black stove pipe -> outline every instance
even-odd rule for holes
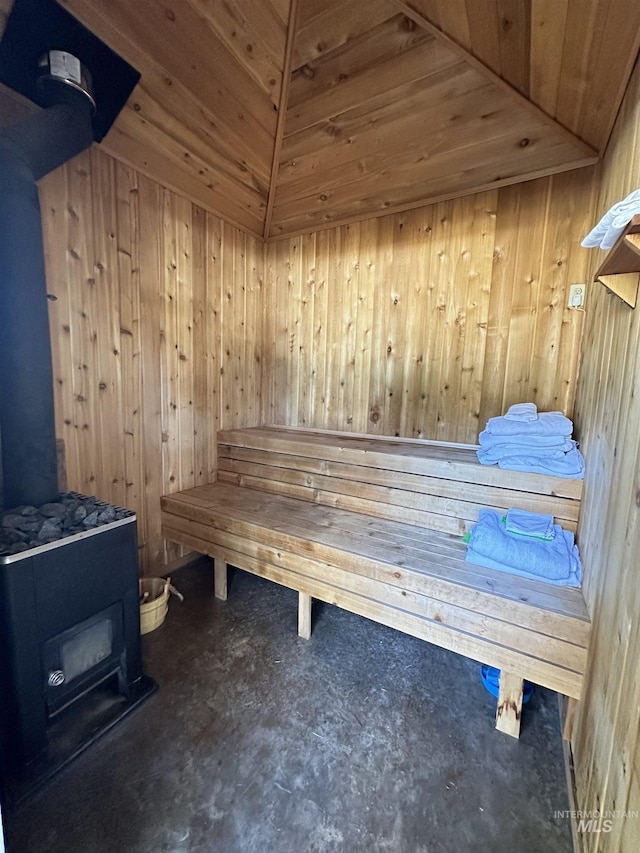
[[[38,506],[57,499],[58,493],[53,386],[47,295],[40,209],[36,181],[92,144],[91,104],[80,92],[64,93],[64,102],[49,107],[23,122],[0,131],[0,426],[2,502],[4,510],[27,504]]]

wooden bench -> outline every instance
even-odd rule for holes
[[[479,465],[474,446],[275,427],[221,431],[218,436],[218,482],[162,497],[162,528],[165,538],[214,557],[215,595],[226,600],[228,564],[292,588],[299,593],[298,631],[303,638],[311,637],[311,599],[318,598],[501,670],[496,728],[518,737],[524,678],[578,700],[585,668],[590,623],[581,591],[517,577],[466,563],[463,537],[485,506],[505,511],[511,507],[550,513],[566,528],[576,531],[582,482]]]

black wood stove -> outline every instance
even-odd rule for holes
[[[142,672],[135,514],[79,495],[59,494],[56,457],[53,387],[44,260],[37,180],[104,136],[141,76],[53,0],[15,0],[0,45],[0,81],[39,104],[32,117],[0,130],[0,506],[3,511],[0,544],[0,673],[1,777],[5,798],[19,800],[135,707],[156,688]]]
[[[70,493],[61,497],[74,513],[89,500],[94,514],[113,519],[90,529],[79,522],[82,531],[0,557],[0,640],[4,652],[0,660],[0,681],[3,700],[0,706],[4,755],[4,786],[8,799],[16,801],[33,790],[131,711],[153,692],[156,684],[142,672],[140,633],[136,528],[136,514]],[[7,513],[3,518],[26,518],[25,527],[32,517]],[[6,536],[15,528],[3,528]]]

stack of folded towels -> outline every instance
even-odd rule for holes
[[[547,474],[561,477],[580,479],[584,477],[584,460],[572,437],[574,423],[559,412],[538,413],[535,403],[522,403],[511,406],[505,416],[490,418],[484,431],[480,433],[479,442],[481,448],[477,453],[479,461],[484,465],[498,464],[500,468]]]
[[[466,560],[478,565],[537,580],[542,580],[554,585],[577,587],[581,586],[581,565],[578,550],[572,533],[555,524],[552,516],[519,510],[509,509],[506,516],[484,507],[479,514],[479,522],[470,530]]]

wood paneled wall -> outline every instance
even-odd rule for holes
[[[542,408],[572,412],[583,313],[566,308],[568,284],[586,281],[588,254],[578,243],[591,218],[593,169],[586,169],[434,205],[415,211],[310,234],[267,245],[265,276],[265,372],[263,420],[270,422],[373,433],[473,442],[488,417],[502,413],[512,402],[533,400]]]
[[[138,513],[142,568],[149,573],[181,556],[160,538],[159,495],[210,480],[215,470],[215,430],[267,422],[473,442],[486,419],[523,398],[571,413],[583,314],[565,308],[567,285],[585,280],[588,253],[576,246],[590,219],[592,172],[583,170],[285,241],[264,247],[247,235],[93,148],[43,180],[41,189],[56,385],[57,432],[66,441],[69,487],[133,508]]]
[[[572,741],[579,809],[640,810],[640,680],[637,673],[640,656],[640,362],[640,309],[633,310],[599,284],[592,284],[589,301],[582,364],[577,394],[576,420],[587,462],[584,494],[578,535],[586,573],[585,592],[594,623],[586,682]],[[640,68],[637,68],[626,96],[604,164],[595,219],[599,218],[610,206],[640,186]],[[582,838],[584,853],[636,853],[640,848],[640,818],[612,819],[611,832],[585,833]],[[605,254],[592,249],[592,274]]]
[[[132,508],[138,513],[141,566],[149,573],[181,556],[178,550],[160,537],[159,496],[210,480],[215,469],[215,436],[217,428],[257,422],[260,406],[259,336],[255,333],[261,295],[262,246],[253,239],[93,148],[42,180],[41,193],[54,365],[57,435],[65,440],[68,487]]]

